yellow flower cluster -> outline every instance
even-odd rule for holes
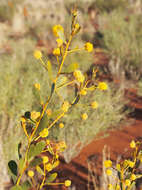
[[[93,44],[92,44],[89,42],[87,42],[84,46],[84,47],[86,51],[91,52],[93,51]]]
[[[41,59],[42,55],[41,51],[37,50],[35,50],[34,53],[34,57],[37,59]]]
[[[47,116],[51,116],[52,112],[52,110],[51,109],[47,109],[46,112]]]
[[[98,107],[98,103],[95,101],[91,103],[91,107],[94,109],[97,109]]]
[[[87,120],[88,116],[87,113],[83,113],[82,116],[82,120]]]
[[[59,128],[63,128],[65,126],[63,125],[65,124],[61,123],[59,124]]]
[[[107,169],[106,172],[107,175],[110,176],[112,175],[112,170],[111,169]]]
[[[67,112],[70,106],[69,102],[68,101],[64,101],[62,105],[62,110],[65,112]]]
[[[75,70],[73,74],[75,78],[78,82],[83,83],[85,79],[85,78],[81,71],[79,70]]]
[[[49,172],[53,169],[53,167],[51,163],[49,163],[45,165],[45,169]]]
[[[35,83],[34,86],[36,89],[40,91],[40,84],[39,83]]]
[[[31,119],[35,120],[40,117],[40,112],[32,111],[31,114]]]
[[[99,82],[98,87],[100,90],[104,91],[108,89],[108,87],[106,83],[104,82]]]
[[[59,38],[57,39],[56,40],[58,48],[59,46],[60,48],[63,44],[63,40]]]
[[[112,167],[112,161],[110,160],[105,160],[104,162],[104,166],[107,168]]]
[[[49,132],[47,128],[44,128],[39,134],[39,136],[43,138],[48,136]]]
[[[34,172],[31,170],[28,171],[28,176],[32,178],[34,176]]]
[[[81,95],[85,96],[87,93],[88,92],[84,89],[83,88],[80,92]]]
[[[136,146],[136,144],[134,140],[132,140],[130,144],[131,149],[132,148],[135,148]]]
[[[58,56],[60,55],[60,49],[59,48],[55,48],[53,51],[53,55]]]
[[[128,186],[132,185],[131,184],[131,181],[128,179],[125,180],[125,185]]]
[[[59,32],[62,32],[63,34],[64,30],[63,27],[60,25],[57,25],[53,26],[52,30],[54,35],[57,37],[59,37]]]
[[[65,183],[66,188],[67,187],[71,186],[71,180],[65,180],[64,185]]]

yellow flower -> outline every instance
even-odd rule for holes
[[[52,110],[50,109],[48,109],[46,110],[47,116],[51,116],[52,112]]]
[[[108,184],[108,190],[113,190],[113,185],[112,184]]]
[[[111,169],[107,169],[106,172],[107,175],[110,176],[112,175],[112,170]]]
[[[125,180],[125,185],[128,186],[132,185],[131,184],[131,181],[128,179]]]
[[[93,44],[92,44],[89,42],[87,42],[84,46],[84,47],[86,51],[91,52],[93,51]]]
[[[83,113],[82,116],[82,120],[87,120],[88,116],[86,113]]]
[[[120,164],[116,164],[116,168],[119,172],[121,169]]]
[[[108,88],[107,84],[104,82],[99,82],[98,87],[100,90],[107,90]]]
[[[59,37],[59,34],[57,33],[62,32],[63,34],[64,30],[63,27],[60,25],[55,25],[54,27],[53,25],[52,31],[53,29],[53,34],[57,37]]]
[[[48,172],[52,170],[53,168],[51,163],[49,163],[45,165],[45,168]]]
[[[32,111],[31,113],[31,117],[34,121],[35,120],[40,117],[40,112]]]
[[[43,138],[48,136],[49,133],[47,128],[44,128],[39,134],[39,136]]]
[[[132,140],[130,144],[131,149],[132,148],[135,148],[136,146],[136,144],[134,140]]]
[[[41,51],[37,50],[35,50],[34,53],[34,57],[37,59],[41,59],[42,55]]]
[[[118,190],[120,190],[120,186],[121,185],[117,184],[115,189]]]
[[[42,159],[43,159],[43,163],[46,164],[49,160],[50,159],[46,156],[43,156]]]
[[[20,121],[23,123],[27,122],[26,121],[26,119],[22,116],[21,115]]]
[[[75,70],[73,74],[77,81],[83,83],[83,82],[85,79],[85,78],[81,71],[79,70]]]
[[[62,152],[67,148],[67,146],[65,142],[64,141],[60,141],[56,146],[57,151]]]
[[[28,171],[28,176],[32,178],[34,176],[34,172],[31,170]]]
[[[60,49],[59,48],[55,48],[53,51],[53,55],[58,56],[60,55]]]
[[[136,180],[136,175],[134,174],[132,174],[130,179],[133,181]]]
[[[98,103],[95,101],[91,103],[91,107],[94,109],[97,109],[98,107]]]
[[[107,167],[105,168],[112,167],[112,161],[110,160],[105,160],[104,162],[104,166]]]
[[[63,125],[65,124],[61,123],[59,124],[59,128],[63,128],[65,126]]]
[[[50,140],[48,138],[46,141],[46,145],[49,145],[50,144]]]
[[[129,160],[127,162],[129,166],[129,167],[133,168],[135,164],[136,163]]]
[[[85,96],[87,93],[88,92],[84,89],[83,88],[80,92],[81,95]]]
[[[65,183],[66,188],[67,187],[71,186],[71,180],[65,180],[64,185]]]
[[[65,112],[67,112],[70,106],[69,102],[68,101],[64,101],[62,105],[62,110]]]
[[[56,40],[58,48],[59,47],[61,47],[63,43],[63,40],[59,38],[57,39]]]
[[[37,90],[40,90],[40,84],[39,83],[35,83],[34,86]]]

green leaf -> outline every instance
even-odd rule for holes
[[[29,160],[34,157],[40,154],[44,149],[46,144],[45,141],[41,141],[39,142],[35,145],[32,144],[30,147],[28,155],[28,158]]]
[[[52,119],[54,119],[58,117],[62,112],[62,110],[60,109],[55,111],[50,115],[51,120]]]
[[[48,178],[47,177],[46,184],[53,182],[56,178],[58,174],[56,173],[51,174]]]
[[[36,168],[37,172],[44,176],[44,171],[39,167],[41,166],[36,166]]]
[[[31,161],[30,166],[30,167],[34,167],[41,164],[43,161],[43,159],[39,157],[40,158],[36,158]]]
[[[51,87],[51,91],[50,98],[53,94],[55,89],[55,83],[53,83]]]
[[[47,116],[45,113],[43,117],[41,120],[36,132],[35,136],[38,136],[41,131],[48,126],[48,121],[49,121]]]
[[[80,95],[77,95],[77,96],[75,100],[71,105],[74,105],[78,103],[80,99]]]
[[[22,187],[18,185],[16,185],[11,188],[9,189],[12,190],[22,190]]]
[[[15,161],[13,160],[12,160],[8,162],[8,166],[10,170],[12,173],[12,175],[13,173],[16,177],[18,173],[17,169],[17,165]]]
[[[29,181],[26,181],[21,185],[22,189],[23,190],[29,190],[31,187],[31,185]]]
[[[79,66],[78,63],[71,63],[64,71],[65,73],[69,73],[74,72],[77,68],[78,70]]]

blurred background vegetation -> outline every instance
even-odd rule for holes
[[[94,139],[100,131],[105,131],[109,128],[118,127],[121,121],[123,121],[129,111],[125,109],[126,102],[124,98],[124,92],[125,88],[137,88],[139,95],[142,95],[142,53],[142,22],[141,18],[142,14],[142,4],[141,0],[78,0],[36,0],[36,4],[34,0],[0,0],[0,78],[1,76],[0,84],[1,88],[0,93],[0,123],[1,127],[0,134],[1,141],[0,151],[3,157],[3,161],[1,161],[1,165],[6,164],[8,160],[17,158],[17,146],[19,142],[23,140],[23,133],[19,124],[19,118],[24,112],[38,109],[37,105],[37,101],[33,93],[33,83],[41,83],[41,95],[45,101],[50,89],[50,83],[46,72],[33,57],[33,51],[38,48],[43,52],[45,61],[51,59],[55,69],[54,59],[51,54],[55,44],[55,40],[52,34],[52,26],[55,24],[60,24],[64,26],[67,35],[70,30],[71,18],[71,8],[77,6],[79,15],[78,19],[82,29],[78,36],[73,40],[72,46],[77,46],[81,47],[86,41],[91,41],[94,45],[95,50],[93,55],[83,54],[73,54],[68,58],[66,62],[78,62],[81,69],[85,72],[89,72],[89,69],[93,67],[98,68],[101,75],[98,76],[100,80],[106,78],[109,88],[107,92],[103,93],[97,92],[89,95],[81,104],[87,103],[91,101],[98,101],[100,107],[96,110],[93,110],[89,107],[79,106],[74,108],[71,113],[63,120],[66,128],[60,129],[55,127],[52,131],[50,138],[58,139],[65,139],[68,145],[68,149],[64,154],[65,159],[68,163],[72,158],[78,154],[83,147]],[[87,112],[89,117],[85,122],[81,121],[80,114],[84,112]],[[64,96],[70,96],[68,88],[63,91]],[[58,106],[58,98],[56,100],[52,106],[56,109]]]

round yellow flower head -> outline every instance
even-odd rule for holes
[[[91,52],[93,51],[93,44],[92,44],[89,42],[87,42],[84,46],[84,47],[86,51]]]
[[[63,128],[65,126],[63,125],[65,124],[61,123],[59,124],[59,128]]]
[[[81,71],[79,70],[75,70],[73,74],[77,81],[83,83],[85,79],[85,78]]]
[[[51,163],[49,163],[45,165],[45,168],[48,172],[52,170],[53,168]]]
[[[136,146],[136,144],[134,140],[132,140],[130,144],[131,149],[132,148],[135,148]]]
[[[63,44],[63,40],[59,38],[57,39],[56,40],[58,48],[59,46],[60,48]]]
[[[58,56],[60,55],[60,49],[59,48],[55,48],[53,51],[53,55]]]
[[[49,145],[50,144],[50,140],[48,138],[46,141],[46,145]]]
[[[97,109],[98,107],[98,103],[95,101],[91,103],[91,107],[94,109]]]
[[[98,87],[100,90],[107,90],[108,88],[107,84],[104,82],[99,82]]]
[[[82,120],[87,120],[88,116],[87,113],[83,113],[82,116]]]
[[[31,117],[34,121],[35,120],[40,117],[40,112],[32,111],[31,113]]]
[[[107,175],[110,176],[112,175],[112,170],[111,169],[107,169],[106,172]]]
[[[66,188],[67,187],[71,186],[71,180],[65,180],[64,185],[65,183]]]
[[[48,136],[49,132],[47,128],[44,128],[39,134],[39,136],[43,138]]]
[[[37,50],[35,50],[34,53],[34,57],[37,59],[41,59],[42,55],[41,51]]]
[[[85,96],[87,93],[88,92],[84,89],[83,88],[80,92],[81,95]]]
[[[128,179],[125,180],[125,185],[128,186],[132,185],[131,184],[131,181]]]
[[[47,116],[51,116],[52,112],[52,110],[50,109],[48,109],[46,110]]]
[[[62,26],[60,25],[55,25],[54,27],[53,25],[52,31],[53,29],[53,34],[57,37],[59,37],[59,34],[57,33],[61,32],[64,33],[64,30]]]
[[[34,86],[37,90],[40,90],[40,84],[39,83],[35,83]]]
[[[113,190],[113,185],[112,184],[108,184],[108,190]]]
[[[57,151],[62,152],[67,148],[67,146],[65,142],[63,141],[61,141],[56,145]]]
[[[43,159],[43,163],[46,164],[49,160],[50,159],[46,156],[43,156],[42,159]]]
[[[105,160],[104,162],[104,166],[107,168],[112,167],[112,161],[110,160]]]
[[[34,172],[31,170],[28,171],[28,176],[32,178],[34,176]]]
[[[132,174],[130,179],[133,181],[136,180],[136,175],[134,174]]]
[[[119,172],[121,169],[121,168],[120,164],[116,164],[116,168]]]
[[[62,110],[65,112],[67,112],[70,106],[69,102],[68,101],[64,101],[62,105]]]
[[[120,190],[120,186],[121,185],[117,184],[115,189],[118,190]]]

